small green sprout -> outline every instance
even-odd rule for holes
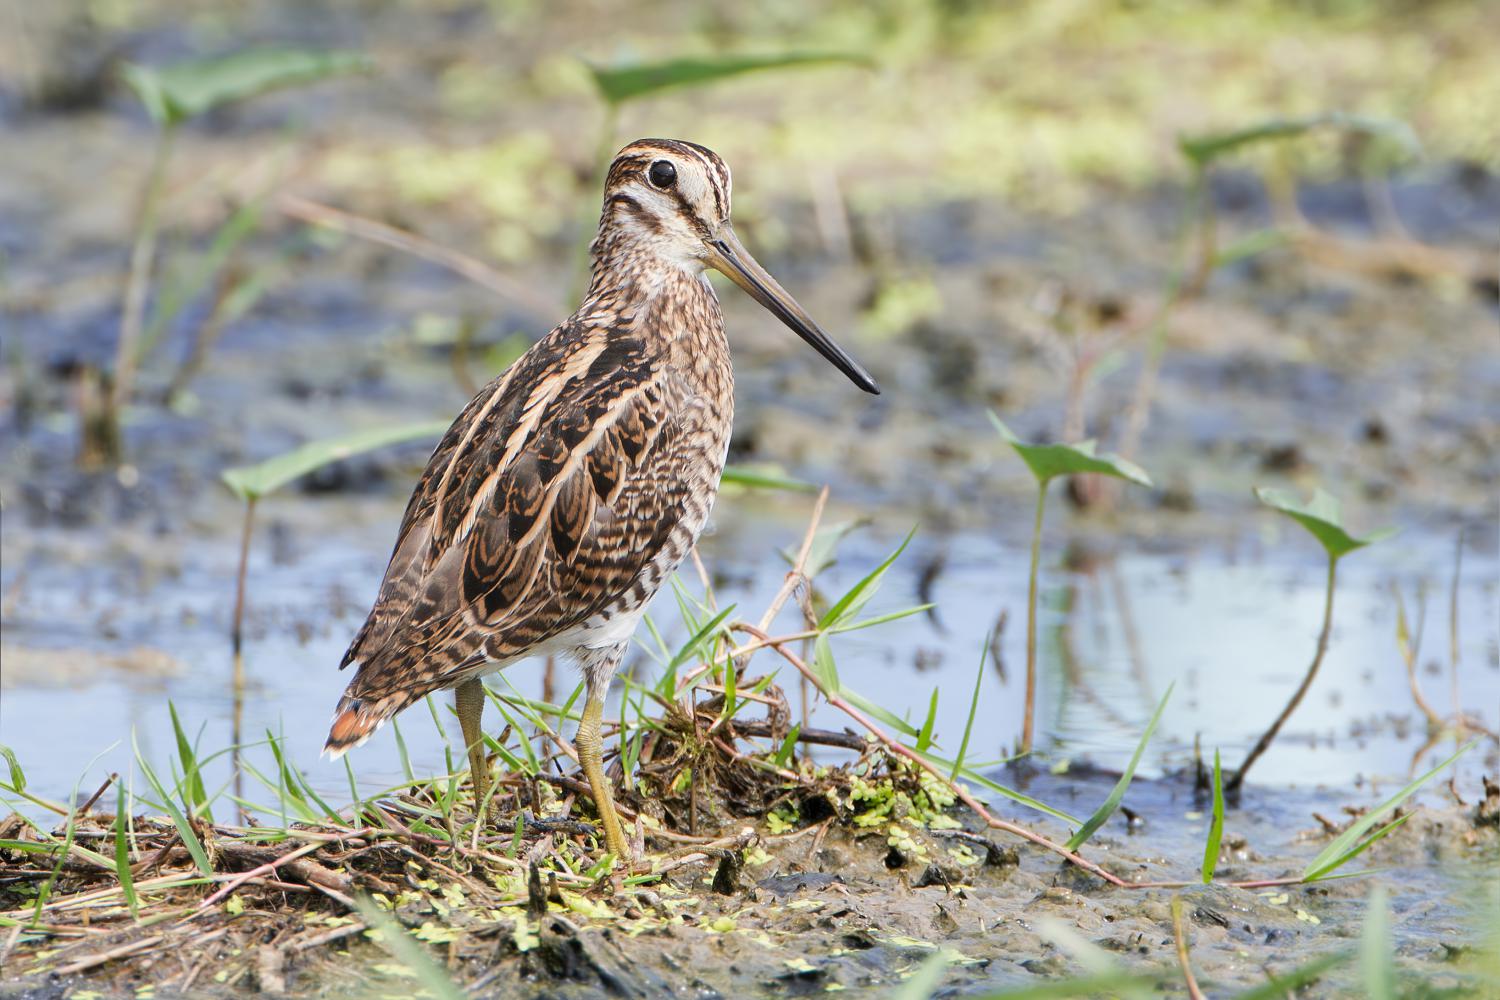
[[[1089,440],[1075,445],[1055,444],[1034,445],[1023,443],[995,413],[989,412],[990,419],[1002,437],[1024,461],[1036,480],[1038,489],[1029,573],[1026,654],[1026,680],[1023,731],[1019,749],[1021,753],[1029,752],[1033,746],[1036,688],[1037,591],[1042,529],[1047,488],[1055,477],[1088,473],[1102,474],[1147,487],[1152,485],[1149,476],[1138,466],[1116,455],[1096,453],[1095,442]]]
[[[1258,487],[1254,493],[1263,504],[1293,519],[1311,533],[1324,548],[1327,558],[1325,597],[1323,619],[1315,654],[1300,685],[1278,717],[1259,739],[1225,787],[1232,794],[1239,790],[1249,769],[1269,747],[1285,723],[1300,704],[1314,680],[1328,648],[1331,632],[1337,564],[1344,555],[1394,535],[1395,529],[1382,529],[1362,537],[1352,536],[1343,524],[1338,500],[1321,489],[1315,490],[1309,502],[1303,503],[1284,491]]]

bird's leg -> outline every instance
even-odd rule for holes
[[[622,829],[602,764],[602,740],[600,732],[605,696],[612,673],[625,648],[622,644],[609,650],[587,650],[581,659],[586,681],[586,701],[575,740],[576,749],[604,828],[608,850],[620,860],[628,862],[632,856]]]
[[[477,814],[488,787],[488,764],[481,722],[485,699],[483,680],[473,678],[458,685],[455,691],[455,705],[469,759]]]

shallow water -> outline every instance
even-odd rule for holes
[[[1120,769],[1169,684],[1176,687],[1141,774],[1160,774],[1189,764],[1195,742],[1233,764],[1284,703],[1312,655],[1322,609],[1323,570],[1309,559],[1311,542],[1285,533],[1158,552],[1138,550],[1090,556],[1087,570],[1064,570],[1050,557],[1044,570],[1038,721],[1045,760]],[[5,571],[7,668],[0,717],[5,742],[19,749],[34,792],[56,798],[92,790],[109,771],[130,769],[132,740],[159,767],[172,753],[169,701],[206,753],[230,746],[233,704],[227,631],[235,552],[231,538],[182,548],[80,555],[65,532],[10,537]],[[1457,668],[1447,647],[1452,540],[1410,536],[1346,559],[1337,595],[1332,646],[1309,697],[1254,773],[1256,783],[1348,795],[1355,785],[1382,788],[1410,774],[1426,736],[1396,645],[1394,586],[1399,586],[1415,623],[1419,590],[1426,595],[1419,678],[1428,700],[1446,714],[1457,703],[1491,729],[1500,725],[1497,603],[1500,563],[1478,543],[1467,546],[1458,593]],[[872,615],[933,601],[935,611],[838,637],[833,644],[843,682],[880,705],[922,716],[934,687],[940,691],[935,731],[942,750],[957,750],[977,673],[981,690],[969,759],[1000,759],[1018,741],[1024,680],[1025,550],[1018,545],[972,534],[918,535],[866,611]],[[319,790],[347,797],[345,768],[317,758],[332,707],[347,680],[335,666],[368,604],[399,509],[388,501],[303,498],[265,504],[250,571],[244,734],[252,742],[276,732]],[[780,585],[786,564],[773,548],[796,546],[807,499],[758,499],[740,494],[721,501],[717,530],[701,545],[708,566],[733,569],[716,587],[717,601],[754,620]],[[819,578],[819,593],[835,599],[900,541],[874,528],[858,530],[841,544],[838,562]],[[366,791],[397,784],[403,776],[395,736],[388,727],[350,758]],[[442,772],[445,747],[427,711],[415,706],[402,717],[402,732],[416,773]],[[512,667],[491,686],[540,698],[543,669],[537,661]],[[654,605],[653,619],[672,648],[687,635],[670,593]],[[645,631],[628,667],[641,682],[660,676]],[[986,637],[1002,613],[1001,666],[979,660]],[[849,721],[819,701],[812,706],[811,725],[840,729]],[[779,675],[797,712],[800,687],[790,666]],[[1489,768],[1494,752],[1484,748],[1464,766],[1467,773]],[[779,667],[773,655],[762,652],[751,674]],[[565,667],[557,677],[563,698],[576,681]],[[782,612],[780,631],[798,629],[795,611]],[[697,579],[682,576],[685,589],[698,594]],[[210,773],[227,781],[223,758]],[[1065,540],[1048,538],[1052,558]]]

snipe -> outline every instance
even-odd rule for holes
[[[586,680],[586,700],[575,742],[612,854],[630,857],[602,766],[600,725],[606,689],[648,602],[693,547],[716,497],[733,421],[733,376],[721,312],[704,268],[722,271],[868,393],[879,392],[871,376],[831,340],[741,245],[730,224],[730,173],[718,155],[694,143],[646,138],[624,147],[608,169],[602,218],[592,247],[592,278],[581,307],[473,398],[439,443],[408,504],[376,603],[341,662],[357,669],[338,705],[325,750],[335,757],[364,741],[384,722],[433,690],[453,688],[478,800],[489,779],[480,723],[484,700],[481,676],[532,655],[571,654]]]

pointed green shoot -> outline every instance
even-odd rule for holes
[[[1217,866],[1222,838],[1225,811],[1220,753],[1217,747],[1215,751],[1213,778],[1213,808],[1210,828],[1205,847],[1201,875],[1203,884],[1212,883]]]
[[[839,599],[824,615],[818,624],[818,630],[826,630],[853,622],[859,613],[877,591],[886,573],[904,551],[918,529],[914,526],[896,549],[881,563]]]
[[[427,422],[372,429],[332,438],[310,442],[283,454],[254,465],[227,469],[221,475],[221,479],[236,496],[243,500],[257,500],[272,493],[288,483],[333,462],[389,445],[424,438],[438,439],[449,427],[449,422]]]
[[[924,752],[928,750],[932,743],[933,730],[935,725],[939,699],[939,688],[935,686],[932,692],[928,712],[917,735],[917,742],[915,748],[918,752]]]
[[[1329,843],[1307,866],[1302,874],[1302,881],[1314,881],[1324,877],[1360,854],[1375,842],[1395,828],[1403,819],[1392,823],[1361,840],[1379,821],[1441,772],[1445,770],[1473,746],[1472,742],[1462,747],[1438,765],[1412,781],[1376,808],[1369,810]]]
[[[729,465],[724,468],[721,477],[721,483],[760,489],[770,489],[804,493],[815,493],[819,488],[804,481],[788,477],[773,467],[761,467]]]
[[[1363,537],[1352,536],[1343,524],[1338,500],[1320,488],[1315,490],[1311,498],[1305,503],[1301,502],[1291,493],[1273,488],[1257,487],[1254,492],[1261,503],[1295,520],[1313,535],[1325,549],[1330,558],[1336,560],[1353,551],[1393,536],[1397,530],[1393,528],[1382,528]]]
[[[1066,844],[1069,851],[1076,851],[1106,822],[1119,806],[1131,782],[1146,747],[1157,726],[1174,687],[1170,684],[1148,724],[1127,766],[1109,795],[1104,802]]]
[[[124,782],[117,782],[117,809],[113,826],[115,865],[116,873],[132,919],[139,922],[139,898],[135,886],[131,866],[127,827],[130,805]]]
[[[1113,454],[1101,454],[1096,451],[1096,443],[1091,440],[1072,445],[1060,444],[1028,444],[1020,440],[992,410],[988,416],[999,433],[1024,461],[1040,485],[1044,486],[1057,476],[1096,473],[1114,477],[1143,486],[1149,487],[1153,484],[1146,472],[1132,462]]]
[[[13,749],[6,745],[0,744],[0,754],[6,761],[9,773],[9,789],[16,793],[23,793],[26,787],[26,776]]]
[[[169,712],[179,756],[183,771],[182,792],[184,804],[190,814],[200,815],[212,823],[212,815],[199,764],[192,744],[187,737],[173,703],[169,699]]]
[[[125,66],[123,76],[158,126],[171,127],[222,106],[280,89],[368,69],[373,64],[362,53],[281,48],[258,48],[239,51],[225,56],[190,60],[160,69],[131,63]]]
[[[212,865],[194,827],[172,799],[142,753],[133,736],[132,740],[138,765],[177,829],[181,841],[201,873],[206,877],[210,877],[214,874]]]

